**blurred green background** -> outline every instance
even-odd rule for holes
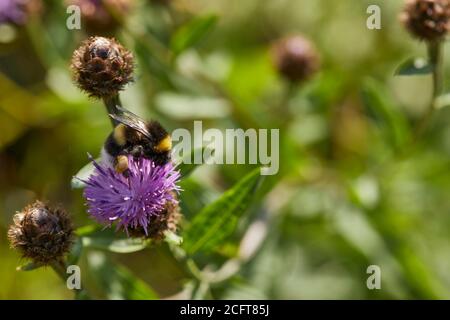
[[[431,76],[394,77],[395,68],[406,59],[427,54],[424,44],[412,39],[398,22],[402,0],[275,0],[172,0],[168,6],[164,1],[136,1],[114,34],[137,57],[136,81],[121,94],[124,105],[139,114],[159,119],[169,129],[192,128],[193,120],[204,120],[204,127],[219,128],[247,127],[280,128],[280,174],[268,179],[272,188],[241,224],[241,236],[251,222],[261,218],[268,234],[256,254],[230,279],[211,286],[201,298],[248,299],[419,299],[450,298],[450,108],[438,109],[427,131],[405,156],[397,156],[408,145],[413,127],[429,105],[431,96]],[[82,191],[70,189],[71,178],[87,161],[87,151],[96,157],[111,128],[104,107],[77,90],[71,80],[69,65],[72,52],[88,36],[86,30],[67,30],[66,5],[60,1],[44,1],[43,11],[24,26],[0,25],[0,299],[64,299],[73,297],[50,268],[21,273],[14,269],[23,262],[18,254],[9,248],[6,233],[14,213],[36,198],[63,205],[73,216],[78,227],[90,223],[83,204]],[[165,244],[128,255],[108,254],[107,258],[136,275],[163,298],[183,297],[190,284],[186,273]],[[302,33],[316,45],[321,55],[322,67],[318,75],[304,85],[290,90],[274,69],[270,53],[271,44],[283,35]],[[182,207],[187,219],[250,170],[246,165],[201,166],[183,184]],[[82,262],[83,283],[99,298],[119,298],[124,296],[98,292],[94,271],[97,252],[84,252]],[[182,38],[193,22],[214,24],[203,38],[188,48],[183,47]],[[372,4],[381,6],[382,30],[366,29],[367,7]],[[224,247],[229,249],[203,263],[218,268],[227,257],[235,256],[239,242],[237,236]],[[382,273],[382,290],[367,290],[368,265],[379,265]],[[447,76],[450,72],[450,49],[445,54]],[[171,48],[178,37],[179,54]]]

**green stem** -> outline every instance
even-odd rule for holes
[[[57,261],[50,265],[55,272],[63,281],[65,284],[66,278],[66,266],[64,261]]]
[[[109,97],[104,97],[103,100],[104,103],[108,113],[108,115],[111,114],[118,114],[119,112],[117,108],[117,106],[122,106],[120,99],[119,94],[116,94],[116,95]],[[111,118],[110,119],[113,127],[115,127],[118,123],[117,121]]]
[[[279,103],[277,107],[276,105],[275,112],[279,115],[280,119],[280,126],[284,126],[289,123],[292,119],[292,115],[289,109],[289,103],[293,97],[295,93],[298,88],[298,84],[294,82],[290,82],[286,84]]]
[[[435,104],[436,98],[442,94],[443,90],[443,82],[444,78],[443,71],[444,71],[443,64],[443,46],[442,42],[436,41],[428,44],[428,53],[429,61],[433,68],[432,78],[433,84],[432,98],[429,106],[422,118],[419,122],[416,128],[414,135],[414,142],[416,142],[422,135],[428,126],[431,120],[435,110]]]
[[[369,171],[375,175],[381,173],[382,170],[386,169],[386,165],[395,160],[401,160],[411,155],[414,150],[416,145],[419,141],[427,128],[432,118],[436,108],[435,106],[436,100],[443,92],[444,86],[443,49],[443,42],[428,42],[428,58],[433,70],[432,75],[432,97],[429,105],[427,109],[403,147],[399,151],[389,156],[376,166]]]
[[[60,277],[64,284],[64,285],[68,285],[66,284],[67,278],[67,274],[66,269],[67,271],[67,265],[65,261],[61,260],[60,260],[51,264],[52,269],[54,270],[56,274]],[[75,290],[75,298],[78,300],[87,300],[91,299],[89,295],[85,289]]]

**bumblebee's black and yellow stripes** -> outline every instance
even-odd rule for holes
[[[122,108],[118,107],[120,114],[109,115],[114,119],[120,123],[114,129],[108,137],[104,145],[104,153],[106,153],[116,171],[122,173],[128,169],[127,155],[132,155],[136,157],[145,157],[151,159],[158,165],[162,165],[170,161],[170,156],[172,145],[171,137],[158,121],[150,121],[146,122],[136,115]]]

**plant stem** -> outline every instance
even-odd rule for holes
[[[291,82],[287,83],[282,94],[279,104],[275,107],[275,113],[279,114],[280,122],[279,126],[284,126],[289,123],[292,119],[292,115],[289,109],[289,103],[298,89],[298,84],[294,82]]]
[[[117,106],[122,106],[120,99],[119,94],[116,94],[116,95],[109,97],[104,97],[103,100],[104,103],[108,113],[108,115],[111,114],[118,114],[119,112],[117,108]],[[111,118],[110,119],[113,127],[115,127],[118,123],[117,121]]]
[[[67,275],[66,271],[67,269],[67,265],[65,261],[61,260],[60,260],[50,265],[55,272],[61,279],[63,281],[64,285],[67,285],[66,280],[67,282]],[[85,289],[80,289],[75,291],[75,298],[78,300],[87,300],[91,299],[89,295]]]
[[[419,122],[416,128],[414,135],[414,143],[419,139],[426,129],[432,117],[435,110],[435,104],[436,98],[442,94],[443,88],[443,79],[444,81],[443,72],[443,45],[441,41],[436,41],[428,44],[428,51],[429,63],[433,66],[432,81],[433,81],[432,98],[429,106],[422,118]]]
[[[62,261],[58,261],[50,265],[55,272],[63,281],[64,283],[66,280],[66,267],[64,262]]]

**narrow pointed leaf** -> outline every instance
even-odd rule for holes
[[[164,241],[168,243],[170,245],[180,246],[182,244],[183,240],[184,239],[171,231],[166,231],[164,235],[165,235]]]
[[[81,238],[77,238],[77,239],[73,245],[71,250],[67,258],[67,261],[68,265],[73,265],[77,264],[80,257],[82,253],[83,245],[82,240]]]
[[[135,300],[149,300],[158,299],[158,295],[149,285],[139,278],[132,274],[130,270],[124,266],[112,261],[102,252],[91,252],[88,257],[89,269],[93,276],[93,280],[98,287],[104,292],[105,296],[109,299],[122,300],[120,299]]]
[[[37,264],[33,262],[31,262],[24,265],[20,266],[19,266],[15,269],[18,271],[30,271],[35,270],[43,266],[41,264]]]
[[[395,75],[400,75],[404,76],[413,75],[425,75],[429,74],[433,72],[433,66],[428,63],[425,59],[421,58],[410,58],[399,66],[395,71]]]
[[[101,231],[102,227],[100,225],[96,225],[92,224],[91,225],[87,225],[82,227],[80,227],[75,230],[75,234],[80,237],[87,236],[97,232]]]
[[[258,168],[248,174],[234,186],[223,194],[220,198],[207,206],[196,215],[183,235],[185,251],[189,254],[193,254],[200,250],[205,253],[210,251],[220,244],[229,236],[233,234],[236,228],[238,221],[245,213],[250,206],[252,198],[262,181],[262,176],[260,174],[260,168]]]
[[[410,134],[410,129],[406,118],[384,87],[379,83],[373,80],[369,79],[363,83],[362,97],[364,105],[371,117],[381,130],[381,132],[384,136],[387,143],[391,144],[395,148],[399,148],[407,141]]]
[[[193,46],[201,40],[212,28],[216,23],[218,19],[216,15],[208,15],[204,16],[195,18],[189,22],[178,29],[175,33],[171,40],[171,47],[176,55],[180,53],[186,49]]]
[[[94,166],[92,162],[89,162],[89,163],[79,170],[79,172],[72,178],[71,183],[71,187],[74,189],[79,189],[84,188],[86,184],[82,181],[80,180],[87,180],[94,170]],[[99,159],[94,160],[98,162],[102,161]]]
[[[117,239],[110,237],[95,237],[87,236],[82,238],[83,246],[88,248],[92,248],[117,253],[130,253],[140,251],[144,249],[148,246],[150,242],[146,240],[138,238],[127,238]]]

